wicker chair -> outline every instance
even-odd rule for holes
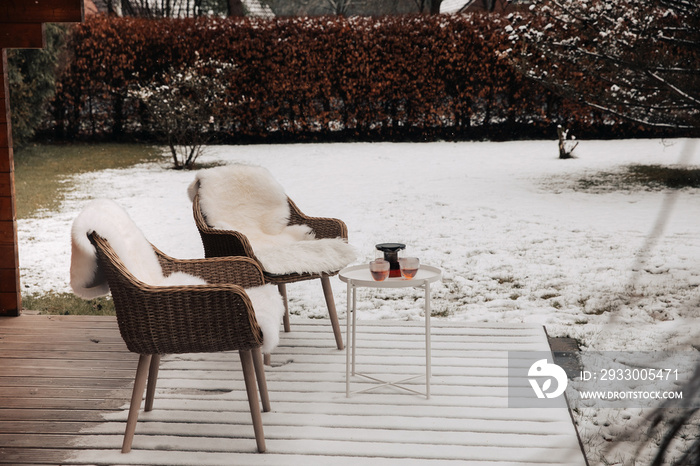
[[[179,271],[200,277],[210,284],[193,286],[150,286],[138,280],[128,271],[107,240],[92,232],[90,239],[96,249],[101,271],[107,280],[114,301],[120,332],[129,350],[140,355],[136,374],[122,450],[124,454],[130,451],[142,400],[147,381],[145,412],[152,409],[161,354],[239,351],[258,451],[265,452],[265,443],[260,409],[255,382],[256,377],[264,412],[271,411],[260,349],[263,337],[250,300],[243,288],[263,285],[264,281],[261,269],[255,262],[247,258],[223,258],[192,260],[177,260],[154,248],[165,275]]]
[[[263,270],[265,278],[268,283],[276,284],[283,298],[285,307],[285,314],[283,320],[285,333],[290,331],[289,312],[286,288],[286,284],[305,280],[320,279],[322,286],[336,343],[339,350],[345,349],[329,278],[337,274],[339,270],[328,273],[307,273],[273,274],[265,271],[263,266],[257,258],[249,241],[243,233],[236,231],[214,229],[208,224],[200,206],[199,193],[199,183],[196,190],[193,200],[193,210],[194,218],[202,240],[206,257],[244,256],[255,260]],[[348,230],[344,222],[338,219],[306,216],[291,199],[287,197],[290,210],[289,225],[308,225],[313,231],[316,238],[348,238]]]

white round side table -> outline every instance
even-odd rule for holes
[[[415,277],[411,279],[405,279],[400,277],[388,278],[383,281],[376,281],[372,278],[368,264],[347,267],[340,271],[338,275],[341,281],[347,283],[347,309],[346,320],[347,324],[346,337],[346,396],[350,397],[350,382],[351,376],[359,376],[380,384],[363,390],[359,390],[351,393],[361,393],[384,386],[390,386],[430,398],[431,354],[430,327],[430,284],[441,279],[442,271],[438,268],[425,265],[421,265]],[[425,318],[425,343],[426,365],[425,369],[426,391],[422,393],[400,384],[424,376],[422,375],[415,375],[393,382],[388,382],[356,371],[356,291],[358,287],[377,288],[404,288],[408,287],[421,288],[425,289],[425,302],[424,306]]]

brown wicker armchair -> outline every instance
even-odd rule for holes
[[[193,210],[194,218],[202,240],[206,257],[244,256],[255,260],[263,270],[265,278],[268,283],[276,284],[283,298],[285,307],[285,314],[283,320],[285,333],[290,331],[289,312],[286,288],[286,284],[305,280],[320,279],[336,343],[338,349],[342,350],[344,346],[333,295],[329,277],[336,275],[340,270],[324,273],[305,273],[273,274],[265,271],[263,264],[258,260],[246,235],[237,231],[214,229],[207,222],[200,205],[199,192],[199,184],[197,184],[193,202]],[[291,199],[287,197],[290,211],[289,225],[308,225],[313,231],[316,238],[341,238],[348,240],[348,229],[343,221],[333,218],[311,217],[304,214]]]
[[[130,451],[143,395],[147,382],[145,412],[152,409],[161,354],[212,352],[239,350],[258,451],[265,452],[265,443],[260,409],[255,382],[256,377],[264,412],[271,410],[260,349],[263,339],[251,302],[243,288],[264,285],[262,271],[254,261],[244,257],[191,260],[180,260],[170,257],[153,247],[165,274],[182,272],[201,277],[208,285],[186,286],[150,286],[138,280],[128,271],[107,240],[92,232],[90,239],[96,249],[101,272],[105,275],[114,301],[119,328],[128,350],[140,354],[122,449],[123,454]]]

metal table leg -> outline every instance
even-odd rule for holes
[[[430,297],[430,283],[424,283],[425,293],[425,328],[426,362],[426,398],[430,399],[430,388],[431,366],[431,324],[430,320],[431,316]]]
[[[350,332],[351,330],[351,313],[354,317],[354,312],[351,311],[351,298],[352,282],[350,279],[347,283],[347,295],[346,318],[346,397],[350,397],[350,351],[354,349],[354,343],[352,340]]]

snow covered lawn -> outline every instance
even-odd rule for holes
[[[558,160],[556,141],[542,141],[404,144],[337,144],[212,147],[201,163],[247,162],[267,166],[306,215],[341,217],[349,227],[349,241],[358,250],[358,263],[373,259],[376,242],[403,242],[423,263],[443,268],[444,282],[433,285],[432,313],[439,318],[473,322],[522,322],[543,324],[551,336],[573,336],[588,350],[649,350],[685,348],[697,339],[700,274],[700,196],[697,189],[670,190],[648,189],[578,189],[580,179],[602,172],[614,173],[631,164],[700,164],[700,145],[689,140],[581,141],[571,160]],[[162,163],[78,175],[75,188],[59,211],[19,222],[22,283],[25,293],[69,292],[70,223],[89,199],[107,197],[123,205],[153,244],[174,257],[201,257],[203,252],[186,193],[193,172],[169,170],[166,157]],[[415,294],[399,291],[377,295],[367,292],[358,302],[360,319],[420,319],[421,306],[411,306]],[[291,313],[305,317],[327,316],[320,284],[304,282],[288,286]],[[597,425],[596,416],[587,413],[577,421],[594,454],[599,451],[606,435],[614,440],[621,423],[633,422],[640,414],[609,415],[613,426]],[[336,277],[332,281],[339,314],[344,315],[345,288]]]

